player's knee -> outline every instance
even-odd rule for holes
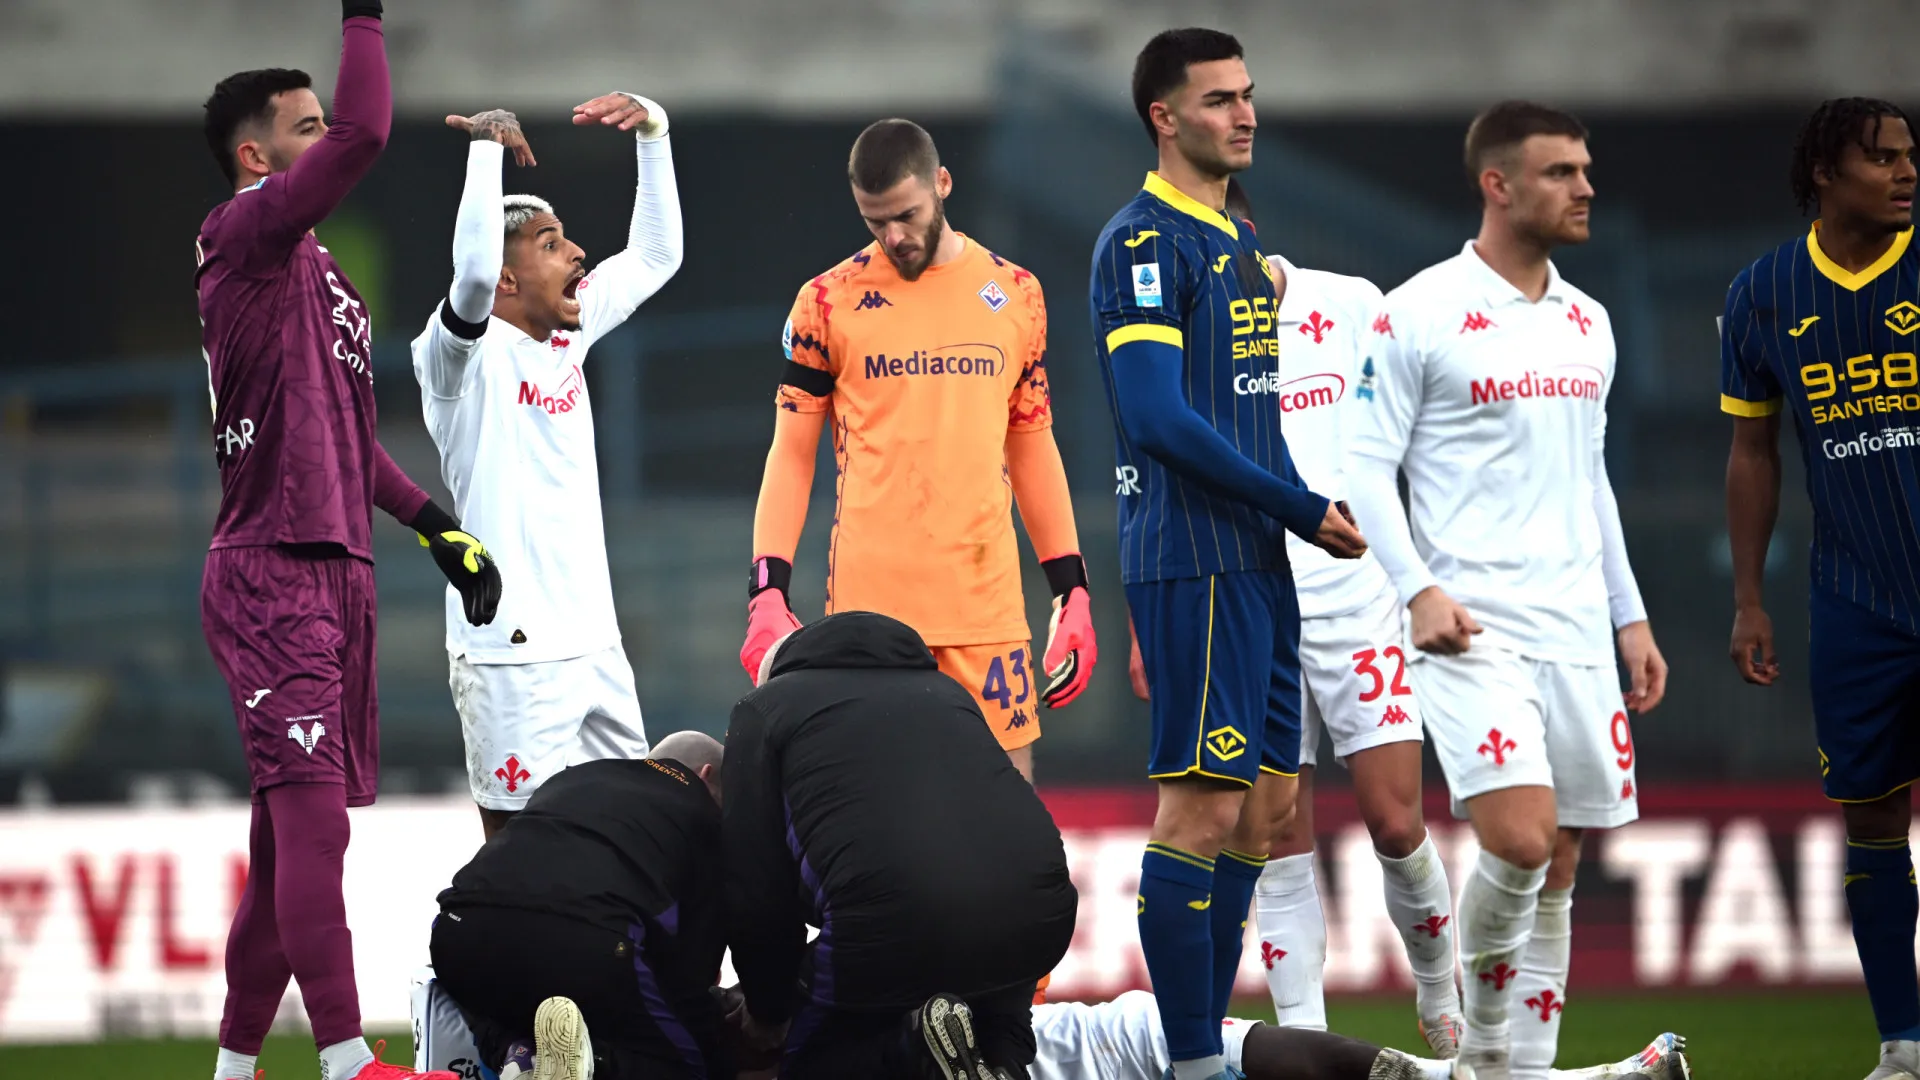
[[[1377,852],[1389,858],[1403,859],[1417,850],[1427,837],[1423,818],[1417,806],[1412,808],[1396,807],[1387,812],[1367,815],[1366,824]]]
[[[1906,788],[1890,796],[1870,802],[1842,804],[1847,837],[1854,839],[1879,839],[1903,836],[1909,832],[1912,812],[1909,793]]]
[[[1554,848],[1554,838],[1551,830],[1539,831],[1523,828],[1516,828],[1481,838],[1483,849],[1498,858],[1518,868],[1532,870],[1546,867],[1551,860]]]
[[[1153,832],[1154,840],[1190,851],[1212,854],[1226,846],[1239,821],[1241,801],[1223,792],[1212,791],[1166,801],[1157,816]]]

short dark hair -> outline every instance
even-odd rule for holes
[[[1464,163],[1469,180],[1478,191],[1479,176],[1494,155],[1523,143],[1530,137],[1537,135],[1558,135],[1584,140],[1588,138],[1587,128],[1571,113],[1524,100],[1507,100],[1495,104],[1481,112],[1470,124],[1465,140]]]
[[[1135,108],[1151,141],[1157,144],[1158,136],[1151,119],[1150,106],[1186,83],[1190,64],[1244,58],[1244,52],[1240,42],[1231,34],[1206,28],[1191,27],[1163,31],[1150,39],[1137,56],[1132,77],[1132,97]]]
[[[1229,218],[1243,220],[1250,225],[1254,225],[1254,216],[1250,200],[1237,178],[1230,176],[1227,181],[1224,203],[1224,211]]]
[[[1817,205],[1819,197],[1815,179],[1816,170],[1831,172],[1837,168],[1846,145],[1855,144],[1869,150],[1878,136],[1880,121],[1890,116],[1912,125],[1900,108],[1884,100],[1860,97],[1828,99],[1821,103],[1802,125],[1795,142],[1790,176],[1794,198],[1803,215]],[[1874,126],[1869,136],[1863,129],[1870,121]]]
[[[234,160],[237,133],[241,127],[251,122],[272,119],[274,114],[274,96],[285,91],[310,88],[313,82],[306,72],[294,69],[271,68],[239,72],[220,81],[204,104],[204,132],[209,147],[229,184],[237,183],[237,167]]]
[[[889,118],[870,124],[857,138],[851,150],[848,165],[848,180],[863,192],[878,194],[887,191],[911,175],[932,184],[940,166],[937,149],[930,134],[916,123],[905,119]]]

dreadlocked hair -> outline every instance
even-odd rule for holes
[[[1824,171],[1832,175],[1849,143],[1869,149],[1878,134],[1880,122],[1889,116],[1908,123],[1905,113],[1897,106],[1884,100],[1860,97],[1847,97],[1823,101],[1802,125],[1795,144],[1791,169],[1792,191],[1798,207],[1803,214],[1817,207],[1819,196],[1815,180],[1816,171]],[[1871,134],[1864,132],[1864,126],[1870,122],[1874,125]]]

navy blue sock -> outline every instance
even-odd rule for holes
[[[1216,1023],[1227,1016],[1243,948],[1246,924],[1255,888],[1266,861],[1266,855],[1251,855],[1232,850],[1223,850],[1215,865],[1212,895],[1211,924],[1213,965],[1212,1008]]]
[[[1914,942],[1920,905],[1907,837],[1880,839],[1847,839],[1844,891],[1852,918],[1852,928],[1870,999],[1882,1041],[1920,1039],[1920,985],[1916,981]]]
[[[1214,876],[1214,860],[1164,844],[1150,843],[1143,856],[1139,890],[1138,929],[1142,948],[1166,1037],[1170,1062],[1191,1061],[1223,1054],[1220,1022],[1212,1007],[1212,958],[1213,952],[1211,899]]]

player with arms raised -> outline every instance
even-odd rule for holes
[[[1132,83],[1134,105],[1159,156],[1142,192],[1110,220],[1094,247],[1089,291],[1094,334],[1117,426],[1121,564],[1151,697],[1153,738],[1148,774],[1159,783],[1159,808],[1141,869],[1139,931],[1177,1080],[1227,1076],[1220,1030],[1239,959],[1247,914],[1276,822],[1292,802],[1300,746],[1299,613],[1284,535],[1291,531],[1346,559],[1362,555],[1366,543],[1338,506],[1303,486],[1281,436],[1275,295],[1270,270],[1248,229],[1222,214],[1228,177],[1250,166],[1255,120],[1250,80],[1238,41],[1219,31],[1186,28],[1157,34],[1137,57]]]
[[[1882,1045],[1872,1080],[1911,1080],[1920,1075],[1920,1001],[1913,945],[1920,899],[1916,894],[1909,843],[1913,782],[1920,777],[1920,453],[1920,347],[1920,251],[1913,246],[1912,204],[1916,183],[1914,131],[1901,110],[1885,101],[1848,97],[1822,103],[1802,127],[1794,153],[1792,184],[1800,209],[1818,212],[1810,231],[1758,259],[1734,278],[1721,322],[1722,410],[1736,418],[1725,486],[1735,585],[1731,656],[1747,682],[1767,686],[1779,676],[1770,621],[1763,607],[1763,568],[1778,509],[1781,476],[1778,443],[1783,405],[1798,432],[1813,514],[1808,668],[1824,792],[1842,806],[1847,836],[1844,885],[1854,935]]]
[[[500,579],[482,545],[404,475],[377,442],[368,314],[344,273],[312,232],[374,164],[390,129],[391,101],[378,0],[346,0],[334,122],[328,126],[306,73],[277,69],[242,72],[220,82],[207,102],[204,134],[235,195],[209,213],[196,240],[198,305],[208,368],[222,497],[204,575],[201,610],[206,638],[231,695],[251,778],[250,872],[227,939],[225,1000],[215,1080],[248,1080],[291,977],[299,980],[326,1080],[372,1080],[413,1074],[378,1061],[363,1039],[342,886],[349,808],[374,801],[378,769],[372,510],[376,506],[419,531],[476,625],[489,621],[500,598]]]
[[[1462,890],[1456,922],[1464,991],[1463,1055],[1486,1080],[1543,1080],[1554,1059],[1570,960],[1570,904],[1583,829],[1621,826],[1637,818],[1629,711],[1646,712],[1663,697],[1666,673],[1634,581],[1604,460],[1605,402],[1617,359],[1607,312],[1560,276],[1549,259],[1553,247],[1586,242],[1592,193],[1585,128],[1567,113],[1524,102],[1502,102],[1476,117],[1467,134],[1464,162],[1484,205],[1480,232],[1459,254],[1418,274],[1387,296],[1371,342],[1378,384],[1358,418],[1348,465],[1354,509],[1409,612],[1425,721],[1457,805],[1464,803],[1483,850]],[[1614,657],[1614,631],[1632,683],[1623,705]],[[1412,528],[1396,487],[1401,468],[1410,484]]]
[[[950,227],[943,206],[953,184],[928,133],[910,121],[889,118],[870,125],[854,143],[847,168],[853,196],[875,242],[801,288],[782,341],[788,360],[779,386],[775,429],[755,516],[747,638],[739,658],[752,679],[771,644],[798,626],[787,597],[793,555],[804,524],[820,431],[831,416],[839,479],[827,579],[826,612],[868,610],[890,615],[919,631],[943,670],[971,692],[1004,750],[1030,780],[1032,743],[1040,737],[1038,706],[1062,707],[1084,690],[1097,657],[1087,584],[1063,465],[1054,438],[1045,363],[1047,313],[1036,277]],[[1047,649],[1040,664],[1031,656],[1010,503],[1015,501],[1055,597]]]
[[[452,695],[461,716],[471,790],[490,838],[552,774],[569,764],[603,758],[641,759],[648,751],[632,670],[621,643],[609,578],[590,400],[581,367],[593,343],[620,325],[676,272],[683,254],[682,227],[665,110],[634,94],[610,93],[575,108],[574,123],[635,131],[639,176],[626,248],[587,273],[584,254],[545,201],[529,195],[502,196],[502,158],[509,148],[523,166],[533,161],[516,117],[501,110],[446,121],[471,135],[466,185],[456,219],[453,285],[412,348],[427,426],[441,453],[443,475],[462,519],[495,541],[508,584],[498,619],[487,627],[468,626],[449,592],[446,621]]]

